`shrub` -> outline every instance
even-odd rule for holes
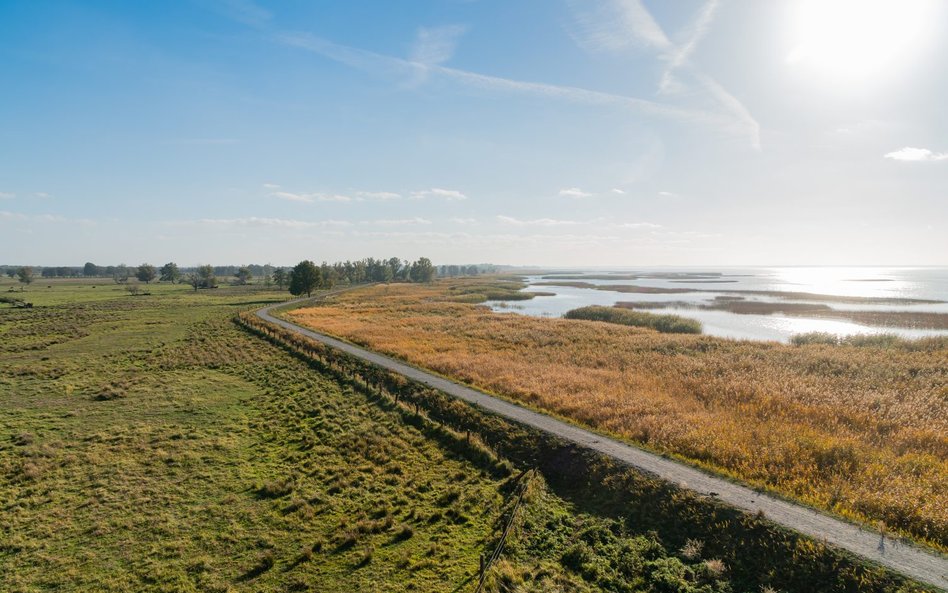
[[[614,307],[598,306],[585,306],[568,312],[563,316],[568,319],[575,319],[605,322],[630,326],[650,328],[662,333],[673,333],[700,334],[703,328],[699,321],[674,315],[660,315]]]
[[[791,339],[791,343],[798,346],[814,344],[831,345],[835,345],[839,343],[839,338],[834,334],[826,332],[811,332],[807,333],[794,335]]]

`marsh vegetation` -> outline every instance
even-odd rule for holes
[[[948,408],[945,362],[948,358],[948,341],[937,338],[908,342],[900,346],[809,343],[794,345],[729,340],[705,336],[662,334],[653,330],[604,323],[498,314],[453,297],[464,292],[465,281],[449,281],[423,286],[377,286],[338,296],[333,301],[291,314],[293,320],[396,356],[485,389],[552,412],[666,453],[856,520],[868,522],[944,549],[948,542]]]

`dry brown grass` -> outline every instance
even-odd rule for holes
[[[481,306],[445,301],[454,281],[425,286],[397,285],[377,286],[341,295],[326,305],[291,313],[301,323],[400,357],[443,374],[581,422],[856,519],[875,522],[942,547],[948,547],[948,353],[943,342],[931,342],[929,347],[880,349],[816,345],[799,346],[733,341],[705,336],[659,334],[650,330],[577,320],[547,319],[493,313]]]

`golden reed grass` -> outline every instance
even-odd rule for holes
[[[585,424],[857,520],[874,523],[945,549],[948,545],[948,353],[942,341],[927,349],[888,349],[735,341],[706,336],[661,334],[652,330],[579,320],[547,319],[491,312],[486,307],[449,301],[463,280],[425,285],[380,285],[340,295],[324,305],[292,312],[296,321]]]

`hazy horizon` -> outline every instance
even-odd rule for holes
[[[0,99],[0,258],[12,264],[49,266],[177,261],[180,265],[353,260],[369,257],[431,258],[435,263],[472,263],[589,269],[663,267],[948,266],[948,122],[942,112],[947,99],[948,6],[935,0],[736,1],[536,0],[521,2],[430,0],[406,5],[366,0],[328,6],[302,2],[203,0],[156,4],[97,2],[6,3],[0,9],[0,81],[7,90]]]

